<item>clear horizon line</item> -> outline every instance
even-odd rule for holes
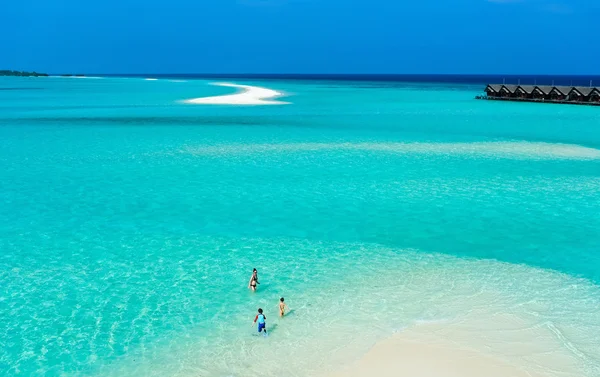
[[[133,73],[104,73],[92,72],[84,73],[80,72],[76,73],[66,73],[47,73],[50,75],[90,75],[113,76],[153,76],[176,75],[214,76],[464,76],[469,76],[473,77],[482,76],[505,76],[509,77],[528,76],[551,77],[555,76],[564,77],[600,77],[600,73],[575,74],[561,73],[563,74],[533,73],[292,73],[241,73],[223,72],[217,73],[195,72],[176,73],[172,72],[160,73],[149,73],[145,72]]]

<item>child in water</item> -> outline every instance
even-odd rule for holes
[[[280,298],[279,309],[280,315],[282,318],[285,314],[285,311],[288,310],[289,312],[289,308],[285,302],[283,297]]]
[[[253,324],[258,323],[258,332],[260,333],[264,331],[264,336],[267,336],[266,321],[266,317],[263,313],[263,309],[259,308],[258,313],[255,318]]]

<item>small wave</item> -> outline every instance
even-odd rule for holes
[[[156,81],[159,79],[153,78],[146,78],[143,80],[148,81]]]
[[[281,92],[266,88],[254,86],[234,84],[232,83],[212,83],[212,85],[236,88],[240,90],[238,93],[218,96],[202,97],[183,101],[184,103],[193,104],[207,104],[230,105],[276,105],[289,104],[289,102],[277,101],[272,99],[285,95]]]
[[[490,158],[551,160],[555,159],[566,160],[595,160],[600,159],[600,150],[579,145],[546,143],[540,142],[485,142],[463,143],[442,143],[420,142],[409,143],[399,142],[358,142],[356,143],[297,143],[275,144],[244,144],[188,147],[185,152],[200,155],[233,155],[314,151],[337,150],[362,151],[372,151],[399,154],[414,154],[460,156],[469,157],[469,156]]]

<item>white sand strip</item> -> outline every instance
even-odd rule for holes
[[[365,357],[350,367],[330,377],[438,377],[543,377],[535,372],[527,371],[501,360],[469,350],[462,349],[454,346],[450,343],[427,344],[403,339],[400,335],[378,343]]]
[[[556,374],[552,372],[560,371],[566,376],[586,375],[576,367],[571,358],[559,352],[556,343],[544,328],[522,328],[514,324],[510,326],[502,325],[499,329],[504,326],[509,335],[496,333],[491,338],[481,337],[480,331],[465,331],[464,326],[447,326],[443,324],[419,325],[401,332],[376,344],[364,357],[339,371],[328,376],[331,377],[513,377],[540,377]],[[535,335],[541,335],[541,341],[535,342]],[[490,333],[482,331],[486,336]]]
[[[212,85],[235,88],[239,89],[239,93],[218,96],[204,97],[186,100],[183,102],[191,104],[208,104],[231,105],[276,105],[289,104],[289,102],[270,100],[284,95],[283,93],[267,88],[229,83],[212,83]]]
[[[104,77],[92,76],[54,76],[52,75],[48,77],[57,78],[63,78],[80,79],[104,79]]]

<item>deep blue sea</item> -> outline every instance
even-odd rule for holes
[[[324,76],[202,77],[173,76],[77,78],[0,78],[0,376],[319,376],[364,354],[377,340],[425,323],[461,324],[463,344],[546,376],[600,376],[600,107],[474,100],[489,80],[501,82],[502,77],[420,77]],[[286,105],[249,106],[188,104],[184,99],[231,94],[235,89],[210,85],[215,80],[275,89],[285,94]],[[258,307],[264,308],[271,333],[268,338],[257,337],[251,323]],[[600,78],[556,77],[555,84],[587,85]],[[506,82],[549,84],[551,77],[506,77]],[[253,268],[258,268],[260,287],[255,294],[246,289]],[[279,320],[276,305],[283,295],[293,312]]]

